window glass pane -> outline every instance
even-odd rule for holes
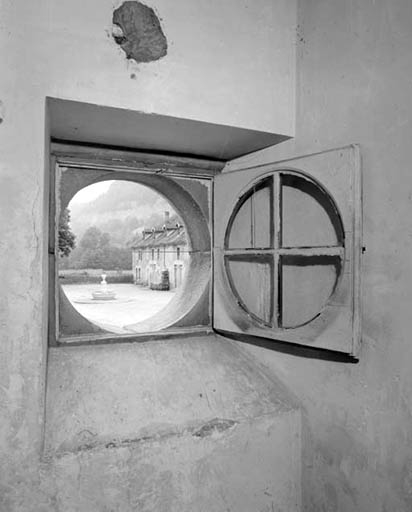
[[[269,248],[271,245],[271,227],[272,223],[271,214],[271,188],[269,180],[265,180],[253,188],[253,192],[243,202],[235,215],[230,228],[228,248],[234,249],[241,248],[247,249],[254,248]]]
[[[339,214],[332,200],[321,186],[304,176],[282,170],[277,176],[260,180],[240,200],[228,234],[229,242],[226,249],[238,249],[236,256],[226,254],[226,264],[233,290],[246,310],[273,328],[274,310],[279,317],[275,323],[280,328],[294,328],[309,322],[321,312],[333,292],[340,269],[340,257],[327,254],[327,247],[344,245],[343,229]],[[280,215],[281,237],[275,242],[276,215]],[[319,248],[309,254],[305,249]],[[275,263],[279,257],[280,261],[279,271]],[[287,248],[294,248],[293,254]],[[275,192],[281,187],[280,194]]]
[[[330,258],[303,258],[296,258],[295,262],[286,263],[282,265],[281,279],[282,295],[281,293],[282,315],[282,326],[288,328],[296,327],[304,324],[310,321],[320,313],[330,297],[335,287],[339,271],[339,264]],[[318,264],[322,259],[324,260],[324,264]]]
[[[270,191],[269,185],[253,193],[252,200],[253,224],[253,248],[266,248],[270,247],[271,243],[270,228],[271,224]]]
[[[342,244],[342,238],[339,217],[327,195],[313,183],[302,178],[291,175],[287,176],[283,175],[282,180],[282,247],[301,247],[332,246]]]
[[[233,249],[236,248],[252,248],[252,233],[251,229],[252,209],[252,200],[250,196],[242,205],[235,216],[231,226],[228,247]]]
[[[271,264],[267,261],[256,261],[258,260],[247,261],[231,258],[226,260],[232,285],[236,294],[243,304],[245,308],[259,319],[267,323],[271,322],[271,285],[272,281],[271,274]]]

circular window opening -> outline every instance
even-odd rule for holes
[[[290,329],[305,325],[320,315],[334,294],[343,271],[344,257],[344,232],[338,209],[329,194],[317,183],[305,175],[292,171],[281,171],[273,174],[255,183],[240,199],[230,219],[225,239],[224,263],[230,286],[239,304],[255,321],[271,328]]]
[[[83,188],[75,194],[61,214],[58,233],[59,253],[59,282],[66,297],[76,311],[93,324],[106,331],[120,334],[150,330],[163,327],[162,311],[167,311],[185,285],[191,262],[190,238],[180,215],[164,197],[150,187],[135,182],[120,180],[111,180],[92,184]]]

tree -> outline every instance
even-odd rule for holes
[[[69,259],[69,268],[82,269],[88,268],[95,269],[115,270],[118,269],[131,269],[132,265],[132,252],[130,248],[126,247],[119,247],[111,244],[109,233],[104,232],[95,226],[91,226],[86,231],[79,241],[78,246],[73,252]]]
[[[61,214],[60,216],[58,234],[58,241],[59,255],[62,257],[68,257],[70,253],[76,246],[75,240],[76,238],[70,227],[70,211],[67,207]]]
[[[98,228],[94,226],[90,226],[86,231],[80,241],[80,247],[84,250],[92,250],[103,249],[110,244],[110,235],[107,233],[102,231]]]

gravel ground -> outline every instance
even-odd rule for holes
[[[118,332],[125,325],[138,322],[146,319],[159,312],[174,296],[175,291],[155,291],[147,288],[132,284],[108,284],[108,289],[116,292],[116,299],[112,301],[96,301],[92,300],[92,292],[100,289],[98,284],[69,284],[67,285],[62,285],[63,290],[70,301],[78,312],[91,321],[100,324],[104,324],[106,328],[112,327],[114,332]]]

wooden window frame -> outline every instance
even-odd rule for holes
[[[272,347],[293,351],[293,345],[299,353],[298,347],[337,353],[348,356],[352,360],[356,359],[361,344],[361,293],[362,219],[362,183],[360,149],[357,144],[306,154],[297,155],[278,161],[259,163],[259,154],[252,155],[246,159],[247,164],[243,168],[241,162],[227,167],[227,171],[215,177],[214,228],[214,267],[216,275],[214,281],[214,329],[221,334],[253,343],[259,343],[259,338],[274,342]],[[228,275],[225,257],[227,252],[225,246],[227,227],[240,198],[264,178],[281,173],[295,172],[312,180],[327,192],[337,206],[343,223],[345,236],[345,262],[342,277],[320,313],[307,323],[282,329],[274,329],[270,320],[267,326],[248,312],[233,292],[233,286]],[[254,299],[261,305],[263,300],[253,295],[254,291],[247,297],[250,305]],[[266,320],[267,311],[261,308],[258,313]],[[269,278],[262,274],[263,280]]]
[[[56,238],[56,228],[58,224],[58,214],[56,190],[56,170],[59,166],[63,168],[89,169],[123,173],[127,172],[153,176],[164,176],[174,178],[180,178],[212,180],[214,176],[221,172],[225,162],[182,156],[98,147],[61,141],[52,141],[50,149],[50,169],[48,175],[49,201],[49,233],[48,237],[49,269],[49,307],[48,338],[50,346],[67,346],[148,341],[161,338],[182,337],[212,333],[212,285],[209,293],[210,325],[198,326],[194,324],[186,327],[172,327],[162,330],[143,333],[119,334],[107,333],[102,335],[98,334],[88,334],[76,336],[63,340],[60,336],[57,317],[59,304],[57,293],[58,286],[57,265],[58,252]]]
[[[345,252],[344,231],[339,211],[333,199],[321,185],[314,180],[295,170],[284,169],[259,180],[244,194],[240,198],[230,218],[225,236],[224,250],[225,266],[231,288],[239,303],[251,317],[272,329],[294,329],[283,325],[282,314],[282,269],[284,260],[294,258],[302,258],[306,259],[321,258],[329,259],[332,264],[338,261],[339,271],[335,287],[337,287],[344,264]],[[291,178],[317,188],[319,192],[323,194],[323,199],[335,216],[333,226],[335,230],[338,243],[334,246],[288,247],[283,242],[283,220],[282,209],[283,205],[282,188]],[[270,290],[269,294],[271,298],[269,322],[257,316],[247,308],[237,291],[230,268],[230,261],[254,262],[268,264],[270,271]],[[254,238],[253,219],[252,215],[250,230],[250,247],[244,248],[230,248],[230,239],[234,222],[242,206],[250,199],[253,207],[254,194],[265,187],[269,188],[270,213],[269,232],[269,243],[267,247],[257,247]],[[301,326],[311,322],[313,318],[301,324]]]

